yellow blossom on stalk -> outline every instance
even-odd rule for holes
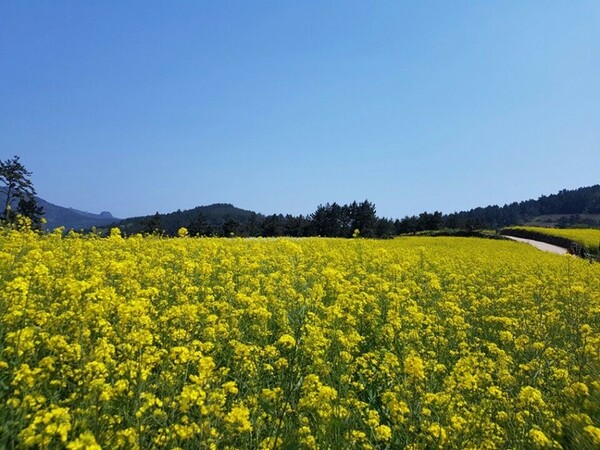
[[[411,378],[417,380],[421,380],[425,378],[425,369],[423,361],[419,356],[412,354],[405,358],[404,363],[404,369],[407,375]]]
[[[301,410],[313,411],[315,413],[322,419],[327,419],[331,417],[334,412],[332,405],[333,400],[337,399],[338,393],[334,388],[323,384],[318,376],[314,374],[310,374],[304,378],[302,387],[303,395],[300,400],[298,405]]]
[[[501,399],[503,395],[503,391],[496,386],[490,386],[487,390],[488,393],[491,397]]]
[[[406,419],[405,416],[411,412],[407,404],[403,401],[398,400],[397,395],[392,392],[385,392],[382,396],[382,401],[385,406],[389,411],[389,414],[392,420],[398,423],[404,423]]]
[[[380,418],[378,412],[374,410],[369,410],[367,414],[367,418],[366,422],[370,427],[374,428],[378,427],[380,422]]]
[[[543,448],[552,446],[552,441],[540,430],[535,428],[530,430],[528,434],[536,446]]]
[[[300,443],[306,448],[313,449],[317,449],[317,442],[315,437],[311,433],[311,429],[307,426],[303,426],[299,428],[298,433],[300,437]]]
[[[457,431],[461,431],[467,422],[463,417],[457,416],[452,416],[451,419],[451,425],[453,429]]]
[[[513,341],[514,337],[512,333],[510,331],[504,330],[502,331],[500,331],[499,336],[501,340],[502,341],[506,343],[509,342]]]
[[[190,358],[190,353],[188,347],[178,346],[172,348],[169,356],[174,363],[179,364],[184,364],[188,362]]]
[[[36,446],[48,447],[56,438],[60,443],[65,443],[71,427],[69,409],[53,406],[48,411],[39,411],[35,416],[34,420],[26,429],[21,432],[20,436],[26,446]]]
[[[518,396],[519,403],[522,405],[535,405],[542,406],[545,404],[541,393],[539,390],[530,386],[524,386],[521,390]]]
[[[238,389],[235,381],[230,381],[223,384],[222,388],[225,393],[234,395],[238,393]]]
[[[380,425],[375,428],[375,435],[378,440],[383,441],[388,441],[392,438],[392,433],[390,427],[385,425]]]
[[[591,439],[594,445],[596,445],[600,446],[600,428],[593,426],[589,425],[584,428],[585,431]]]
[[[290,349],[296,346],[296,340],[292,336],[288,334],[285,334],[280,337],[278,341],[277,341],[280,346],[284,348]]]
[[[238,432],[252,432],[252,425],[249,419],[250,415],[248,409],[242,406],[236,406],[227,414],[225,418],[225,422],[229,425],[232,430]]]
[[[97,444],[96,440],[94,436],[91,432],[82,432],[76,440],[69,442],[66,446],[68,450],[101,450],[101,446]]]
[[[447,435],[445,429],[438,423],[434,423],[429,426],[428,430],[427,430],[431,437],[433,437],[436,442],[440,445],[444,443],[446,439]]]
[[[260,446],[259,444],[259,449],[270,450],[276,448],[281,448],[283,444],[283,441],[281,437],[274,437],[270,436],[261,441]]]
[[[568,395],[572,397],[585,397],[589,395],[589,389],[585,383],[580,382],[576,382],[572,384],[565,390]]]

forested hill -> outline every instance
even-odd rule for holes
[[[118,222],[119,227],[125,234],[160,232],[165,232],[169,235],[175,235],[182,226],[190,229],[193,234],[206,235],[213,235],[222,234],[223,229],[232,233],[236,234],[237,229],[260,219],[262,215],[247,210],[241,209],[226,203],[219,203],[206,206],[201,206],[187,210],[178,210],[174,212],[163,214],[157,213],[153,215],[129,218]]]
[[[429,214],[425,212],[419,216],[407,217],[402,220],[408,228],[418,227],[420,218],[446,228],[476,229],[485,228],[493,228],[530,223],[543,224],[555,226],[585,225],[590,226],[600,226],[600,185],[595,185],[572,190],[562,190],[557,193],[547,196],[543,195],[536,200],[530,200],[512,203],[502,206],[493,205],[445,215],[438,213]]]

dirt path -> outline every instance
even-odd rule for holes
[[[567,249],[554,245],[534,240],[516,237],[504,235],[504,237],[520,242],[527,243],[536,247],[541,250],[558,254],[568,254]]]

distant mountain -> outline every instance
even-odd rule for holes
[[[90,213],[72,208],[68,208],[55,205],[40,198],[36,197],[37,204],[43,207],[44,211],[44,216],[47,221],[44,229],[51,230],[64,225],[66,230],[73,229],[77,230],[84,229],[88,229],[94,227],[103,227],[119,221],[121,219],[114,218],[110,212],[104,211],[99,214]]]
[[[119,221],[121,219],[114,218],[111,213],[106,211],[99,214],[90,213],[72,208],[62,207],[49,202],[39,197],[35,197],[37,204],[43,207],[44,217],[47,222],[43,227],[47,230],[52,230],[58,227],[64,226],[66,230],[75,229],[75,230],[88,229],[94,227],[103,227]],[[0,203],[3,204],[6,198],[6,192],[4,188],[0,188]]]

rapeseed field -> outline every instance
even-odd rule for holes
[[[122,237],[116,229],[109,238],[7,231],[0,236],[0,448],[134,449],[159,448],[277,448],[388,449],[600,448],[600,266],[572,257],[547,254],[519,243],[462,238],[401,238],[389,241],[318,239],[225,239],[199,238]]]

